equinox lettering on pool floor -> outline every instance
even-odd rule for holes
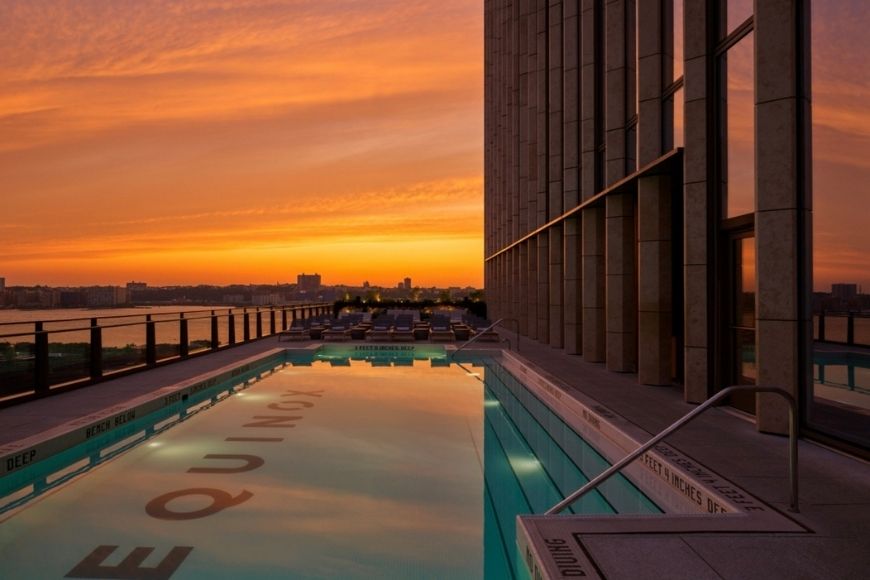
[[[181,565],[194,548],[190,546],[175,546],[156,567],[145,567],[141,564],[154,551],[153,547],[136,547],[116,566],[103,564],[120,546],[100,545],[75,566],[65,577],[72,578],[135,579],[168,580]],[[204,518],[244,503],[254,497],[253,493],[245,489],[229,491],[207,487],[192,487],[166,492],[150,500],[145,506],[145,511],[150,517],[165,521],[185,521]],[[233,474],[254,471],[266,463],[262,457],[248,453],[228,454],[205,454],[202,458],[210,464],[193,466],[187,469],[187,473],[206,474]],[[269,410],[282,413],[306,411],[316,405],[315,400],[323,397],[324,389],[307,391],[288,389],[279,395],[283,400],[266,405]],[[304,420],[304,415],[254,415],[250,417],[253,421],[242,424],[241,428],[248,429],[257,428],[280,429],[295,428],[298,422]],[[170,504],[177,499],[191,496],[209,497],[211,502],[204,507],[190,511],[173,510]],[[224,438],[226,442],[275,443],[284,441],[285,437],[235,435]]]

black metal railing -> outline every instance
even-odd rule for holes
[[[822,311],[814,315],[815,339],[820,342],[827,342],[857,346],[865,346],[870,347],[870,313],[866,312],[844,311]]]
[[[163,364],[221,350],[276,334],[289,327],[293,320],[326,314],[332,311],[332,303],[310,303],[292,305],[194,310],[183,312],[140,314],[29,322],[0,322],[0,405],[23,401],[98,382],[106,377],[153,367]]]

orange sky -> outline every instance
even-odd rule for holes
[[[9,285],[119,283],[135,279],[154,284],[293,281],[298,272],[320,271],[326,283],[393,285],[407,274],[419,285],[482,285],[482,3],[478,0],[1,0],[0,11],[0,272]],[[870,292],[870,215],[867,191],[870,173],[870,71],[863,47],[870,16],[863,2],[813,3],[814,287],[824,291],[834,282],[857,282]]]
[[[10,285],[120,283],[135,279],[155,284],[293,281],[298,272],[320,271],[326,284],[371,282],[391,286],[407,275],[420,285],[482,285],[482,5],[477,0],[296,0],[24,1],[4,2],[0,12],[0,174],[3,202],[0,211],[0,273]]]

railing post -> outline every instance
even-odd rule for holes
[[[91,318],[90,341],[90,375],[91,379],[98,379],[103,376],[102,353],[102,337],[101,328],[98,324],[98,318]]]
[[[146,349],[145,353],[146,359],[146,364],[149,366],[155,366],[157,358],[156,353],[156,326],[150,314],[146,316]]]
[[[849,311],[847,315],[847,332],[846,341],[848,345],[854,345],[854,312]]]
[[[43,322],[36,322],[34,329],[34,389],[36,393],[47,393],[49,389],[49,374],[48,335],[44,330]]]
[[[282,331],[287,329],[287,325],[288,321],[287,312],[286,306],[282,306],[282,320],[281,327]]]
[[[274,335],[276,332],[276,313],[274,309],[274,306],[270,306],[269,314],[270,320],[270,334]]]
[[[250,339],[250,315],[246,308],[243,308],[243,320],[244,324],[243,331],[243,342],[248,342]]]
[[[819,316],[819,320],[818,341],[823,343],[826,339],[825,338],[825,314],[826,314],[824,309],[821,309]]]
[[[186,318],[184,318],[184,313],[180,313],[179,324],[179,353],[182,358],[187,357],[189,353],[189,347],[188,322]]]
[[[210,323],[211,321],[211,350],[216,350],[219,346],[219,334],[218,319],[214,310],[212,309]]]
[[[257,307],[255,315],[256,317],[256,338],[260,338],[263,336],[262,331],[263,331],[262,324],[262,313],[259,307]]]
[[[228,309],[228,342],[230,345],[234,345],[236,341],[235,326],[235,316],[233,313],[232,309]]]

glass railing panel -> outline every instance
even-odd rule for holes
[[[104,374],[145,364],[146,360],[146,326],[142,323],[135,323],[113,326],[106,326],[102,328],[102,364]]]
[[[178,319],[158,321],[155,324],[155,341],[156,357],[157,361],[180,356],[180,332]]]
[[[847,342],[847,326],[848,318],[845,316],[841,316],[828,314],[825,318],[825,340],[831,342]]]
[[[6,398],[33,391],[34,385],[35,351],[34,334],[11,335],[4,329],[4,337],[0,339],[0,399]]]
[[[49,385],[57,385],[89,378],[90,374],[90,330],[67,330],[65,331],[51,331],[48,335],[48,343]],[[83,324],[79,322],[79,328]]]
[[[188,319],[188,353],[202,352],[211,348],[211,316],[206,313],[191,315]]]
[[[854,343],[857,345],[866,346],[870,347],[870,316],[856,316],[854,319]]]
[[[218,345],[220,348],[229,344],[229,318],[226,311],[216,311],[218,330]]]

